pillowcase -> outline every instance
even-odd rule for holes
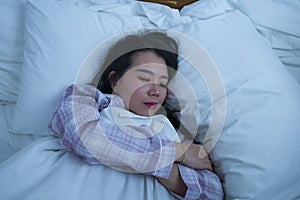
[[[24,0],[17,0],[13,1],[7,0],[2,0],[0,8],[0,22],[1,26],[0,37],[0,104],[5,104],[9,102],[14,102],[17,98],[18,89],[22,67],[23,56],[24,40]]]
[[[2,0],[0,8],[0,22],[1,26],[0,37],[0,61],[13,62],[22,62],[23,58],[24,36],[24,11],[25,13],[24,4],[24,0],[17,0],[13,1],[9,0]]]
[[[47,127],[52,114],[55,109],[61,95],[65,88],[74,82],[82,62],[92,49],[99,43],[120,32],[134,31],[143,28],[142,20],[147,20],[134,14],[131,8],[133,4],[127,3],[122,4],[98,5],[88,7],[69,1],[49,0],[45,1],[33,0],[26,1],[25,9],[26,18],[25,25],[25,35],[26,47],[24,51],[24,69],[20,87],[18,99],[11,127],[11,131],[15,133],[28,134],[47,135]],[[102,13],[101,9],[106,9]],[[113,13],[115,9],[117,14]],[[118,12],[123,9],[123,12]]]
[[[299,86],[279,60],[266,39],[259,34],[249,18],[233,8],[225,1],[199,1],[182,9],[181,14],[193,18],[193,22],[179,26],[173,29],[184,33],[202,45],[216,65],[224,84],[226,95],[208,104],[209,100],[207,95],[203,95],[198,88],[204,82],[195,68],[194,73],[182,73],[190,81],[199,100],[200,114],[200,127],[196,140],[208,142],[215,139],[214,145],[210,154],[217,172],[221,178],[224,187],[226,199],[297,199],[300,195],[298,188],[300,184],[300,159],[297,153],[300,149],[298,142],[300,138],[300,126],[297,122],[300,118],[300,90]],[[214,116],[209,113],[211,107],[215,107],[217,116],[223,114],[219,104],[222,100],[226,102],[226,116],[223,128],[219,138],[216,138],[215,130],[208,130],[212,125],[211,120]],[[203,9],[207,9],[203,12],[196,12]],[[218,87],[213,91],[218,91]],[[190,113],[196,115],[199,113]]]
[[[231,0],[227,1],[235,8],[240,10],[252,20],[255,25],[256,29],[268,40],[271,46],[282,62],[298,81],[300,83],[300,30],[298,26],[300,23],[300,3],[298,0],[282,1],[267,0],[262,2],[257,0],[251,1]]]
[[[184,14],[186,10],[189,10],[189,15],[198,18],[204,19],[213,15],[211,12],[214,8],[213,14],[219,14],[215,12],[226,12],[227,10],[238,9],[244,14],[248,16],[253,23],[260,34],[265,37],[275,52],[282,62],[293,75],[300,84],[300,58],[299,54],[300,40],[300,30],[297,25],[300,23],[300,15],[299,10],[300,6],[300,2],[296,0],[288,1],[281,1],[267,0],[262,2],[258,0],[251,1],[233,0],[229,0],[225,1],[221,1],[216,4],[206,5],[197,3],[192,5],[186,6],[182,9],[181,13]],[[196,10],[197,9],[201,9],[201,14]],[[197,5],[196,8],[192,6]]]

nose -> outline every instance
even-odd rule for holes
[[[149,95],[152,96],[158,97],[160,94],[159,88],[158,84],[154,83],[152,83],[150,84]]]

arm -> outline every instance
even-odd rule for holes
[[[197,156],[201,145],[191,145],[190,149],[187,149],[185,158],[183,163],[174,163],[171,173],[169,178],[157,178],[162,184],[172,192],[180,199],[214,199],[219,200],[223,199],[223,192],[222,188],[221,183],[217,175],[211,171],[212,169],[210,161],[207,155],[202,157],[203,156]],[[195,163],[198,163],[197,167],[198,169],[194,169],[186,165],[195,165]],[[203,167],[201,170],[201,166]]]
[[[218,200],[222,200],[224,196],[221,184],[219,179],[217,175],[212,172],[208,170],[195,170],[179,164],[174,164],[170,177],[168,179],[160,178],[156,178],[176,196],[180,199],[203,199]]]
[[[63,145],[69,150],[76,154],[85,158],[89,163],[96,164],[104,164],[110,167],[115,168],[121,171],[150,174],[159,177],[169,177],[176,154],[176,148],[173,142],[165,140],[158,135],[154,135],[153,137],[145,138],[132,137],[127,131],[131,131],[130,127],[124,132],[115,125],[105,119],[100,117],[98,110],[105,108],[109,103],[108,99],[99,91],[95,87],[87,85],[73,85],[68,88],[62,97],[60,105],[58,109],[54,114],[49,125],[49,130],[51,134],[61,139]],[[140,130],[148,133],[150,129]]]
[[[187,189],[187,187],[182,178],[180,174],[179,169],[177,164],[173,164],[173,166],[169,177],[167,178],[163,178],[157,177],[157,178],[162,184],[163,185],[167,188],[172,192],[182,197],[185,196]]]
[[[221,183],[219,177],[214,173],[212,171],[203,169],[204,170],[196,170],[179,164],[178,167],[183,180],[187,187],[187,190],[185,195],[183,199],[203,199],[218,200],[222,200],[224,197],[224,195]]]

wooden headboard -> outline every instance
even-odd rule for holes
[[[184,6],[192,3],[198,0],[142,0],[140,1],[150,2],[163,4],[169,6],[173,8],[180,9]]]

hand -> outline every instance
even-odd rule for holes
[[[180,155],[176,161],[184,165],[194,169],[207,169],[212,171],[213,170],[211,161],[210,160],[207,154],[202,145],[194,144],[190,144],[176,143],[177,155]]]

